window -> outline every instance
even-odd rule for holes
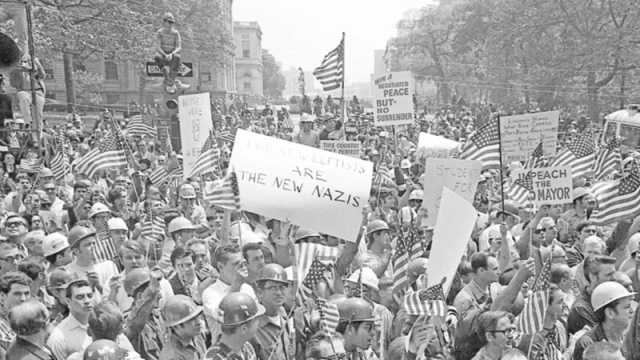
[[[250,58],[250,50],[248,49],[243,49],[242,52],[242,57],[245,58]]]
[[[251,83],[252,82],[244,82],[243,85],[243,90],[246,91],[251,91],[252,88]]]
[[[118,80],[118,68],[116,63],[112,61],[105,61],[105,80]]]
[[[106,96],[106,100],[107,104],[114,104],[118,103],[120,99],[120,95],[118,94],[107,94]]]

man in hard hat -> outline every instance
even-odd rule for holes
[[[352,353],[352,359],[378,359],[370,347],[375,338],[375,317],[373,313],[373,306],[367,301],[361,298],[348,298],[341,301],[337,304],[339,315],[339,322],[337,326],[336,331],[344,337],[345,341],[344,346],[347,353]]]
[[[207,350],[204,337],[202,334],[203,326],[202,308],[196,305],[194,301],[189,297],[185,295],[173,295],[167,299],[162,309],[162,317],[168,333],[167,339],[160,354],[159,360],[201,359],[203,359]]]
[[[284,268],[277,264],[272,263],[264,265],[261,269],[255,281],[256,285],[258,299],[265,308],[265,315],[261,320],[257,334],[253,344],[259,359],[264,360],[268,360],[270,356],[277,359],[293,360],[295,355],[295,331],[293,328],[293,321],[288,316],[283,307],[288,286],[288,279]]]
[[[115,342],[111,340],[101,339],[91,343],[84,351],[83,360],[123,360],[127,358],[127,354],[126,350],[122,348]]]
[[[121,244],[128,240],[129,230],[125,222],[122,218],[118,217],[113,217],[107,220],[107,227],[109,236],[113,241],[114,245],[119,248]]]
[[[96,232],[96,246],[95,244],[96,260],[99,262],[106,260],[110,260],[116,262],[117,254],[117,248],[114,242],[110,237],[108,231],[108,221],[111,217],[111,212],[108,206],[102,203],[98,202],[92,205],[88,215],[92,222]]]
[[[389,267],[392,253],[391,248],[391,231],[387,223],[381,220],[372,220],[367,226],[367,253],[359,256],[355,259],[355,266],[365,265],[374,270],[375,274],[379,278],[383,276]]]
[[[97,261],[95,250],[96,244],[96,235],[95,230],[81,226],[76,226],[69,231],[68,240],[75,258],[66,268],[75,278],[86,278],[101,292],[108,286],[110,279],[119,274],[118,269],[114,262],[107,260],[100,262]]]
[[[593,291],[591,295],[591,304],[595,313],[596,323],[594,327],[577,341],[573,355],[573,360],[582,360],[584,351],[590,344],[600,341],[605,341],[616,344],[622,345],[625,333],[633,316],[634,308],[632,301],[635,294],[628,291],[625,287],[618,283],[613,281],[605,281],[597,286]]]
[[[202,206],[197,203],[197,194],[195,188],[190,184],[183,184],[179,189],[179,209],[183,216],[190,220],[194,225],[196,231],[199,231],[208,229],[208,223],[206,217],[206,212]]]
[[[259,318],[265,313],[265,308],[253,298],[245,293],[239,292],[231,292],[222,299],[216,314],[216,320],[220,323],[221,332],[220,336],[215,338],[214,344],[207,352],[206,359],[211,360],[251,360],[257,358],[255,351],[250,342],[257,334],[258,328],[260,324]]]
[[[316,117],[309,114],[303,113],[300,117],[299,127],[300,127],[298,134],[294,137],[294,142],[301,144],[318,148],[320,145],[320,139],[318,133],[312,129]]]
[[[417,221],[422,219],[418,219],[418,211],[422,205],[424,194],[423,190],[419,189],[415,189],[410,192],[408,201],[408,205],[400,209],[399,216],[401,224],[406,226],[414,224],[419,225]]]
[[[586,221],[596,205],[596,199],[587,188],[581,187],[577,187],[573,189],[572,198],[572,208],[563,213],[560,218],[568,224],[568,236],[573,239],[577,238],[578,234],[576,234],[576,228],[579,223]]]
[[[171,252],[177,247],[186,247],[189,242],[195,237],[195,227],[189,219],[183,216],[177,216],[168,223],[167,231],[169,238],[164,241],[162,245],[162,254],[159,264],[163,270],[170,266],[169,260]]]

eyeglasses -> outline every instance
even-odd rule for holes
[[[25,225],[23,224],[25,223],[17,221],[19,222],[10,222],[6,223],[6,227],[8,228],[13,227],[17,227],[23,225]]]
[[[590,228],[586,228],[581,231],[587,233],[595,234],[597,231],[598,230]]]
[[[7,262],[18,262],[23,260],[24,258],[24,256],[20,254],[16,254],[16,255],[4,257],[1,257],[0,260]]]
[[[494,333],[502,333],[506,335],[512,334],[515,333],[516,329],[515,327],[510,327],[510,328],[502,330],[493,330],[489,332]]]

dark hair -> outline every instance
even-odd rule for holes
[[[6,294],[7,294],[11,291],[11,287],[15,284],[17,284],[31,287],[32,281],[25,273],[17,271],[8,272],[0,276],[0,292]]]
[[[23,260],[18,266],[18,271],[25,273],[30,279],[34,281],[38,279],[39,276],[44,273],[45,269],[43,263],[42,265],[43,259],[40,257],[34,256],[30,256]]]
[[[257,250],[261,251],[264,256],[264,252],[261,244],[259,243],[246,243],[242,248],[242,253],[243,257],[247,262],[248,260],[248,252],[253,250]]]
[[[611,265],[615,265],[616,261],[616,258],[607,256],[597,255],[590,255],[585,258],[584,263],[584,274],[587,281],[591,282],[591,275],[597,275],[600,265],[606,264]]]
[[[581,222],[576,225],[576,230],[579,234],[582,230],[582,229],[588,226],[596,226],[596,223],[590,220],[586,220]]]
[[[123,331],[124,318],[122,313],[116,304],[110,301],[103,301],[95,306],[93,310],[89,315],[88,323],[90,332],[94,341],[101,339],[106,339],[116,341],[117,336]]]
[[[127,240],[123,242],[118,250],[118,252],[121,256],[121,254],[123,250],[128,250],[140,255],[146,255],[146,250],[143,244],[137,241],[129,240]]]
[[[72,290],[75,288],[85,287],[89,287],[92,288],[88,280],[81,279],[77,279],[78,280],[71,281],[67,286],[66,291],[66,295],[67,299],[72,297]]]
[[[512,322],[514,318],[514,315],[508,312],[504,311],[489,311],[480,315],[478,321],[478,325],[477,332],[486,344],[486,334],[496,330],[497,322],[501,319],[507,317]]]
[[[564,278],[572,276],[571,275],[571,270],[568,265],[562,264],[554,264],[551,266],[550,283],[558,285]]]
[[[615,312],[616,310],[615,309],[622,299],[618,299],[613,301],[612,301],[601,308],[594,312],[596,323],[600,323],[604,322],[605,318],[605,310],[608,308],[612,308]]]
[[[477,273],[479,269],[484,268],[485,270],[488,266],[488,260],[489,256],[486,254],[481,252],[477,252],[472,255],[470,259],[471,267],[471,269],[473,273]]]
[[[339,339],[342,337],[338,334],[329,334],[323,331],[319,331],[312,335],[310,339],[306,341],[305,355],[305,359],[316,359],[321,358],[322,354],[320,352],[319,345],[324,342],[331,344],[333,339]]]
[[[241,252],[237,245],[225,245],[224,246],[220,246],[216,248],[214,259],[214,265],[219,272],[224,265],[228,262],[231,255]]]
[[[175,267],[176,261],[185,257],[189,257],[195,262],[196,260],[195,255],[192,250],[183,248],[184,247],[176,247],[172,252],[170,256],[170,260],[171,264]]]

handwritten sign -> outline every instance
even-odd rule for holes
[[[434,229],[433,242],[429,259],[429,275],[428,279],[430,287],[440,282],[444,278],[446,278],[443,288],[445,295],[447,294],[462,256],[466,250],[466,247],[477,219],[477,213],[470,202],[455,192],[445,187],[442,192],[442,198],[439,206],[440,210],[440,215]]]
[[[570,166],[558,166],[551,167],[538,168],[531,170],[517,170],[512,173],[512,181],[519,186],[530,191],[530,198],[536,206],[572,203],[573,184]]]
[[[460,143],[443,137],[421,132],[419,135],[418,148],[416,154],[419,158],[451,158],[456,153],[460,146]]]
[[[530,158],[535,148],[542,142],[543,155],[555,155],[556,149],[559,115],[559,111],[551,111],[547,112],[543,112],[500,117],[501,149],[504,162],[508,164],[514,161],[525,161]]]
[[[328,234],[355,243],[362,217],[362,208],[367,205],[371,184],[373,164],[370,162],[238,129],[229,167],[236,171],[242,208],[268,217],[290,222],[304,228]]]
[[[375,106],[374,117],[376,126],[384,126],[408,124],[414,123],[414,106],[413,102],[414,88],[414,80],[411,72],[407,71],[401,72],[393,72],[379,76],[374,80],[373,87],[375,102]]]
[[[202,148],[212,128],[211,106],[209,93],[202,93],[198,94],[184,95],[178,97],[179,115],[181,141],[182,149],[184,177],[188,177],[198,156],[199,156]]]
[[[423,225],[430,226],[435,226],[439,215],[442,192],[444,187],[447,187],[466,200],[472,202],[475,194],[481,171],[482,165],[481,161],[470,160],[448,159],[427,158],[425,168],[424,195],[422,207],[427,210],[428,217],[424,220]]]
[[[320,140],[320,148],[323,150],[332,152],[340,154],[357,158],[360,158],[361,144],[359,141],[340,141],[324,140]]]

